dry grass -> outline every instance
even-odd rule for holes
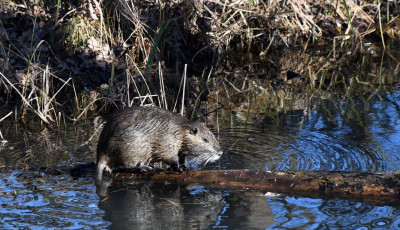
[[[305,113],[312,110],[310,101],[316,99],[331,99],[335,101],[355,103],[359,99],[367,101],[377,99],[382,101],[381,94],[391,94],[394,88],[400,81],[400,61],[392,57],[399,53],[383,53],[381,57],[364,56],[361,60],[354,60],[346,58],[328,61],[322,56],[318,57],[315,53],[305,53],[298,55],[299,51],[292,50],[279,58],[281,66],[275,73],[269,73],[276,76],[272,78],[265,77],[265,73],[259,74],[249,71],[239,73],[243,76],[238,78],[235,72],[225,72],[216,76],[215,88],[210,89],[213,98],[221,97],[221,102],[228,111],[236,111],[245,115],[239,115],[245,122],[254,117],[272,118],[279,122],[278,115],[293,111],[303,110]],[[287,79],[286,70],[291,70],[301,74],[302,78]],[[208,104],[210,109],[215,109],[220,106],[216,102]],[[229,115],[225,111],[221,117],[226,120]],[[381,63],[386,59],[386,64]]]
[[[63,109],[75,109],[67,118],[77,121],[89,115],[89,111],[101,111],[115,106],[151,103],[170,109],[183,111],[187,107],[191,107],[192,116],[207,92],[211,91],[211,96],[207,100],[217,108],[220,102],[238,97],[250,98],[268,94],[264,100],[278,108],[282,107],[285,100],[295,94],[295,88],[290,93],[269,82],[262,82],[249,75],[230,77],[226,76],[209,81],[215,70],[209,67],[219,65],[218,71],[236,69],[237,56],[260,57],[263,65],[270,70],[266,78],[285,82],[280,75],[288,69],[306,76],[309,92],[334,89],[338,86],[348,93],[355,83],[374,86],[377,78],[380,86],[390,82],[385,75],[386,69],[381,64],[375,78],[367,80],[365,75],[348,78],[340,72],[355,58],[365,58],[371,52],[379,50],[371,47],[378,45],[385,48],[388,42],[399,37],[400,20],[395,3],[382,4],[378,1],[359,1],[359,5],[351,1],[326,1],[319,3],[292,0],[262,1],[175,0],[166,2],[138,1],[106,1],[90,0],[78,7],[68,2],[55,6],[51,1],[44,1],[37,5],[32,4],[21,7],[11,1],[2,2],[0,9],[6,25],[0,20],[0,57],[1,61],[0,78],[1,99],[6,102],[20,100],[19,116],[23,117],[28,112],[32,112],[44,122],[61,124],[61,117],[66,116]],[[17,12],[25,16],[26,26],[19,31],[11,26]],[[199,78],[197,82],[190,75],[190,70],[209,73],[207,79]],[[298,48],[295,57],[286,57],[284,48]],[[323,47],[325,54],[311,55],[307,50]],[[398,59],[392,64],[398,74]],[[62,94],[74,98],[70,103]],[[61,46],[68,55],[58,51]],[[220,92],[226,92],[223,99]],[[49,17],[53,13],[57,16]]]

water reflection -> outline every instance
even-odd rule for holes
[[[95,125],[88,123],[84,123],[74,126],[70,125],[66,127],[62,127],[53,129],[45,127],[40,127],[39,124],[34,124],[36,129],[24,127],[20,125],[11,122],[9,123],[0,123],[0,130],[7,142],[0,144],[0,165],[8,167],[13,166],[20,167],[24,164],[28,166],[35,165],[41,167],[53,167],[63,165],[73,165],[79,163],[84,163],[94,161],[95,157],[95,152],[98,133],[95,132]],[[90,139],[93,135],[94,138]]]
[[[355,229],[368,229],[372,228],[391,229],[400,229],[400,224],[399,209],[389,206],[373,206],[368,204],[345,200],[327,200],[289,197],[268,197],[268,204],[276,217],[274,220],[277,222],[271,225],[266,229]]]
[[[108,188],[106,197],[98,197],[92,178],[80,178],[75,180],[61,170],[56,174],[47,174],[40,170],[21,170],[26,166],[62,168],[59,166],[94,161],[96,142],[85,143],[94,133],[93,125],[84,123],[81,127],[73,126],[60,130],[46,130],[36,131],[2,126],[1,130],[8,142],[0,146],[0,228],[9,229],[34,228],[115,228],[138,229],[289,229],[400,229],[400,210],[398,205],[376,205],[360,201],[315,199],[300,197],[262,195],[262,191],[231,191],[211,189],[199,185],[185,186],[145,183],[113,185]],[[210,168],[240,169],[315,170],[372,171],[391,171],[400,169],[400,92],[398,88],[393,94],[381,95],[381,99],[370,100],[356,99],[346,101],[315,98],[304,104],[310,106],[279,114],[275,121],[261,116],[248,122],[229,111],[231,119],[220,127],[220,141],[225,153],[221,160],[208,166]],[[8,169],[16,165],[17,171]]]
[[[99,208],[105,211],[104,219],[112,223],[110,228],[115,229],[204,229],[212,223],[217,221],[218,214],[220,214],[225,204],[223,197],[223,191],[206,189],[202,186],[191,186],[187,187],[177,185],[155,184],[146,182],[132,185],[121,186],[121,185],[108,187],[108,195],[99,201]]]
[[[54,228],[71,229],[94,228],[104,228],[110,224],[101,218],[103,212],[98,209],[96,204],[98,199],[95,193],[95,187],[92,180],[82,178],[78,180],[74,180],[66,175],[47,175],[42,172],[30,173],[26,173],[22,171],[14,171],[7,173],[3,171],[0,174],[0,186],[1,190],[0,201],[1,206],[0,211],[0,229],[35,229]]]
[[[243,122],[238,116],[234,116],[226,129],[222,130],[220,134],[223,147],[228,153],[222,159],[221,164],[222,168],[243,168],[277,170],[321,170],[344,171],[391,171],[400,170],[400,89],[391,94],[387,94],[384,98],[373,100],[355,99],[347,101],[329,99],[313,99],[309,101],[310,106],[301,110],[295,110],[280,115],[278,126],[273,120],[265,118],[260,122]]]
[[[49,175],[42,172],[28,173],[14,171],[8,174],[2,170],[0,180],[0,186],[2,190],[0,197],[0,229],[14,229],[31,228],[35,229],[50,228],[77,229],[84,228],[107,229],[371,229],[375,228],[386,229],[400,229],[400,211],[399,206],[381,205],[374,205],[358,201],[344,200],[331,200],[284,196],[270,193],[264,194],[258,191],[225,190],[209,189],[200,185],[184,186],[168,184],[139,183],[129,184],[114,184],[108,188],[108,196],[99,198],[95,193],[95,188],[93,178],[82,178],[75,180],[65,175]]]
[[[374,206],[369,204],[346,200],[331,200],[304,198],[287,197],[274,194],[270,194],[266,196],[255,192],[236,192],[227,193],[224,197],[226,204],[224,210],[220,215],[217,222],[209,227],[209,229],[370,229],[374,228],[387,229],[400,229],[400,211],[398,207],[384,206]]]

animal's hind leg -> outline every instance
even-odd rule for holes
[[[108,164],[107,166],[108,160],[106,156],[102,156],[97,163],[96,176],[95,175],[96,185],[102,185],[102,181],[103,175],[104,170],[108,170],[109,172]]]

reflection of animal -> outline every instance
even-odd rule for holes
[[[100,196],[101,202],[98,203],[98,207],[104,211],[103,219],[112,223],[114,228],[125,229],[207,229],[212,224],[218,221],[219,216],[226,204],[224,191],[215,189],[209,190],[201,186],[183,186],[171,183],[140,183],[136,184],[121,185],[120,189],[110,188],[106,188],[106,196]],[[173,205],[167,205],[166,201],[174,202]],[[123,214],[129,214],[129,216]]]
[[[104,169],[108,171],[118,168],[137,168],[146,170],[156,168],[180,170],[185,167],[185,157],[192,157],[194,162],[205,164],[219,159],[222,154],[220,146],[212,132],[202,123],[189,120],[179,115],[158,107],[131,107],[118,112],[110,120],[105,126],[100,136],[97,148],[97,162],[96,183],[101,184]]]

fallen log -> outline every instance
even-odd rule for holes
[[[259,189],[265,191],[297,195],[305,195],[309,197],[321,197],[321,195],[325,197],[353,198],[373,200],[378,198],[398,202],[400,197],[400,172],[364,173],[366,172],[339,172],[317,171],[261,171],[239,170],[204,170],[202,171],[165,172],[130,173],[122,172],[113,174],[113,180],[117,181],[126,180],[150,180],[156,182],[165,182],[182,184],[186,185],[191,184],[200,184],[209,187],[231,189]]]
[[[186,171],[182,172],[162,171],[141,173],[123,172],[114,172],[112,175],[114,181],[139,180],[144,180],[163,183],[165,182],[186,185],[200,184],[207,187],[230,189],[256,189],[264,191],[303,196],[312,197],[361,199],[365,201],[376,203],[392,202],[399,203],[400,199],[400,171],[371,173],[363,172],[343,172],[321,171],[262,171],[240,170],[202,170],[198,171]],[[69,171],[73,177],[90,176],[94,177],[95,169],[95,164],[92,163],[84,165],[80,165]],[[105,177],[110,177],[110,173],[105,173]]]

